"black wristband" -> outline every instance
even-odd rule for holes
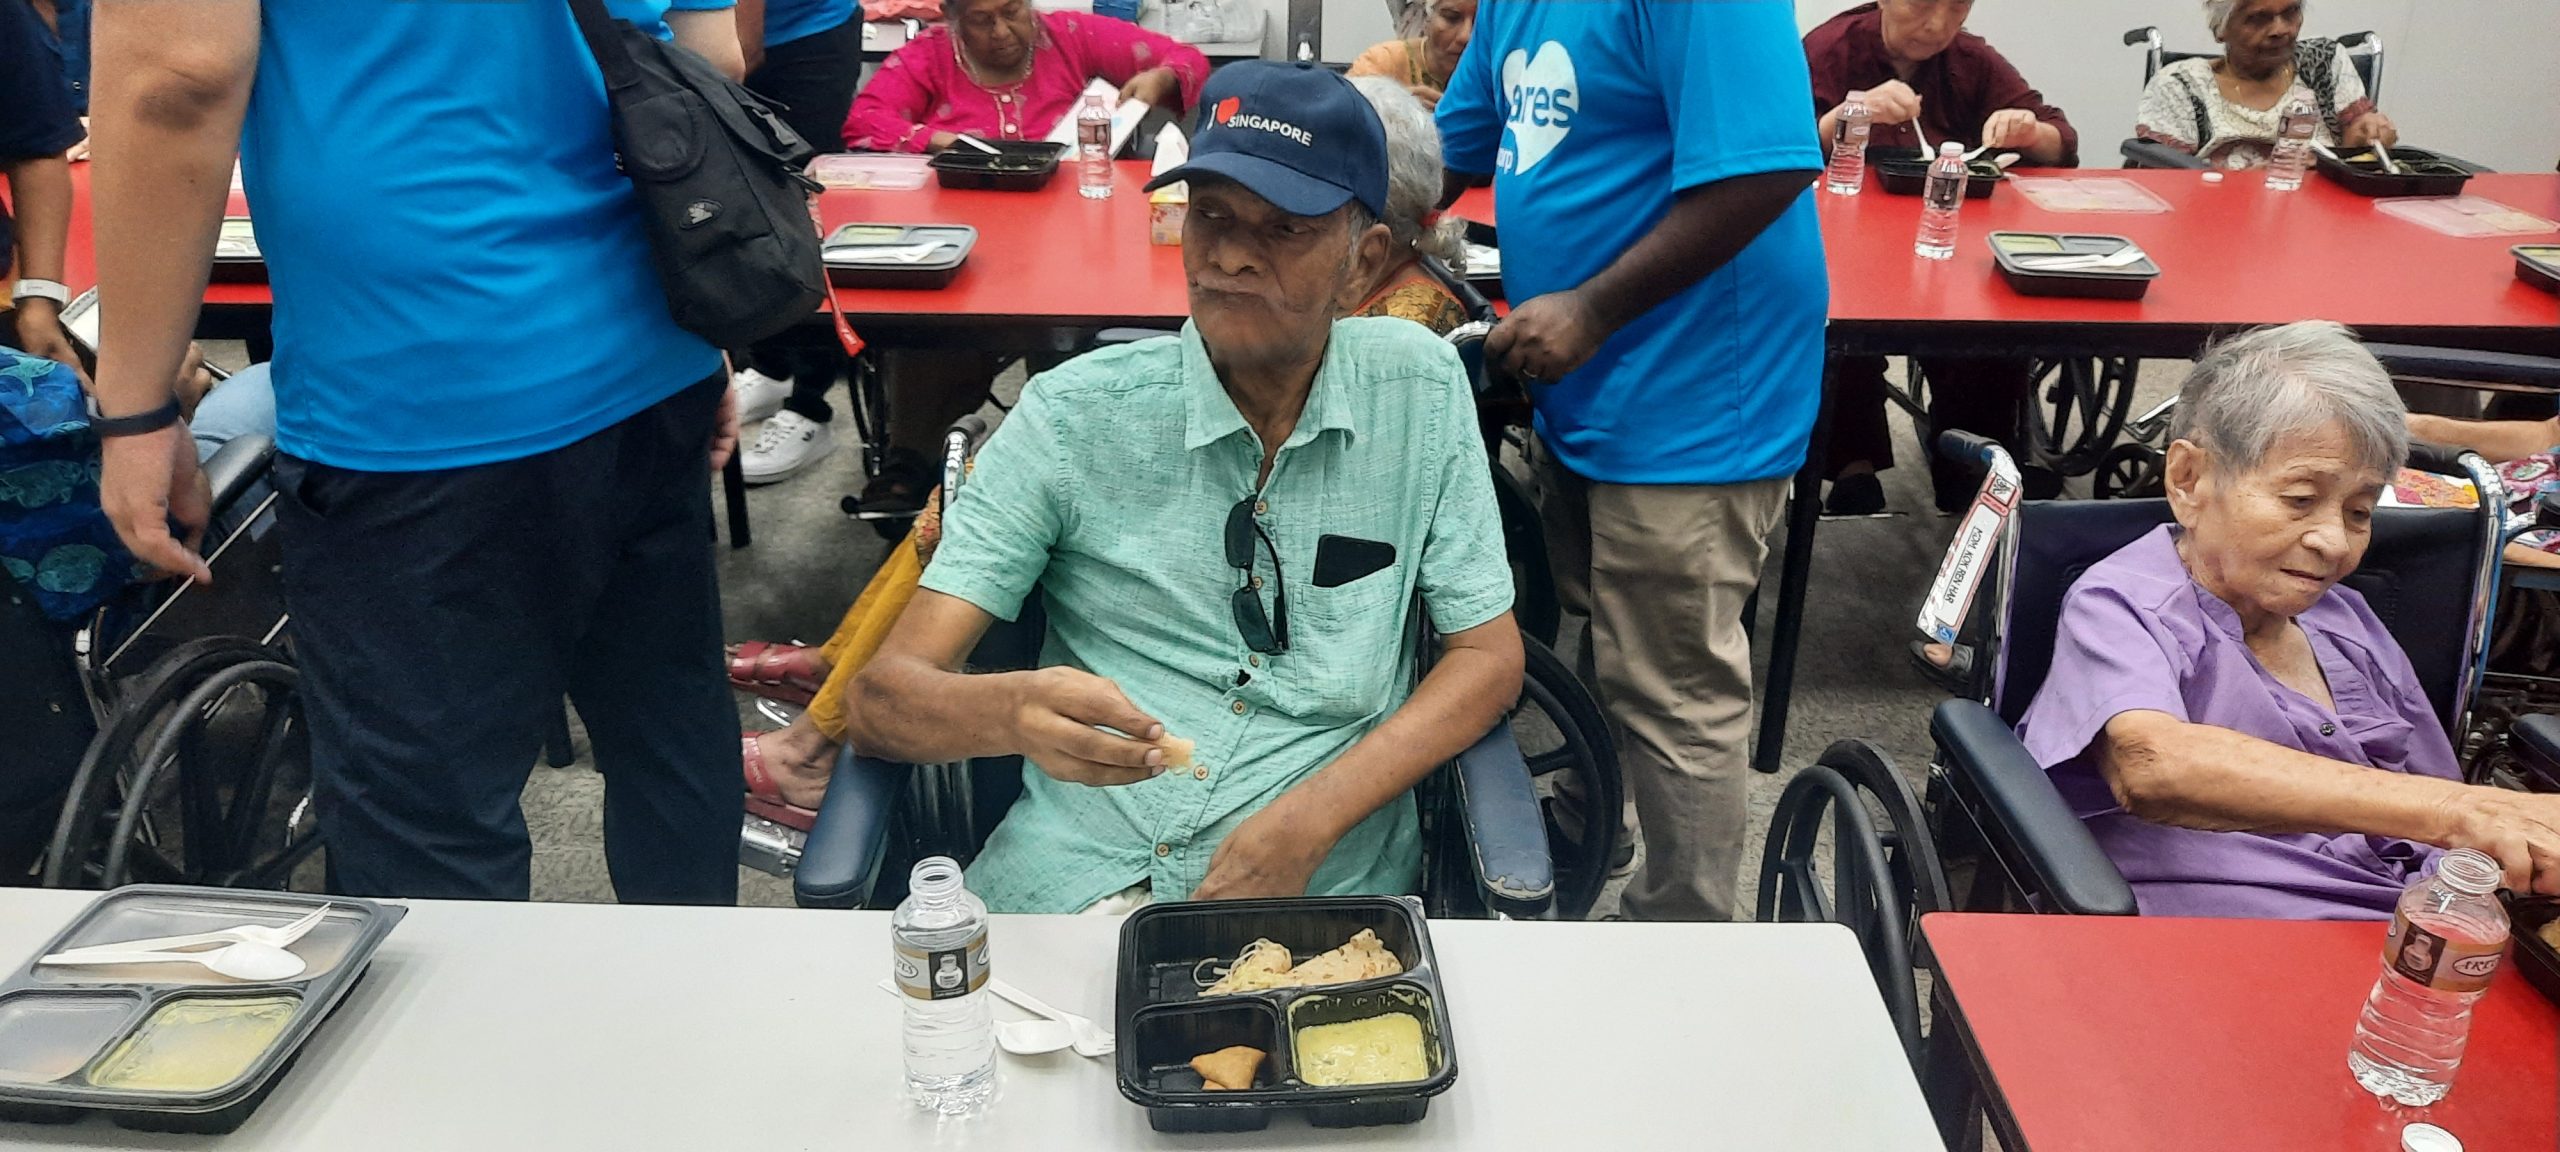
[[[158,408],[129,416],[115,417],[93,416],[89,425],[92,432],[103,439],[144,434],[157,431],[177,423],[182,414],[178,401],[174,397]]]

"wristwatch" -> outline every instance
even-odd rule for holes
[[[50,300],[58,306],[67,306],[72,299],[72,295],[67,285],[57,281],[33,278],[21,278],[16,282],[11,295],[12,302],[33,298]]]

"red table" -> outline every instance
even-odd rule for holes
[[[1937,976],[1935,1029],[1955,1031],[1982,1084],[1994,1127],[2008,1152],[2166,1152],[2204,1148],[2270,1152],[2398,1152],[2401,1127],[2419,1119],[2447,1128],[2472,1152],[2546,1152],[2560,1145],[2560,1014],[2514,971],[2500,974],[2477,1007],[2466,1060],[2446,1101],[2422,1111],[2385,1105],[2357,1086],[2344,1064],[2356,1017],[2380,967],[2382,924],[1944,913],[1925,917],[1923,930]]]

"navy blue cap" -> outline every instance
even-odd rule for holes
[[[1375,216],[1384,216],[1389,183],[1386,132],[1374,107],[1347,79],[1313,63],[1243,61],[1214,70],[1202,93],[1199,125],[1191,141],[1188,162],[1149,181],[1147,189],[1203,175],[1229,178],[1291,215],[1312,217],[1327,215],[1355,198]]]

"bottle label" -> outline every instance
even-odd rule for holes
[[[2384,952],[2384,965],[2409,980],[2444,992],[2473,993],[2484,991],[2501,962],[2506,943],[2504,938],[2485,943],[2441,935],[2396,914]]]
[[[901,992],[912,998],[927,1000],[957,999],[978,991],[985,985],[990,975],[987,932],[982,928],[960,948],[931,951],[912,948],[902,943],[894,944],[894,978]]]

